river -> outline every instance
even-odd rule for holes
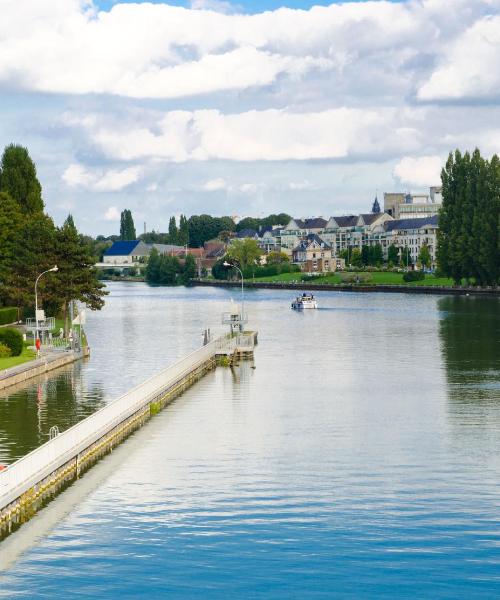
[[[489,598],[500,595],[500,300],[495,298],[450,297],[397,294],[317,292],[320,309],[299,314],[290,310],[291,291],[251,290],[245,296],[251,326],[260,332],[254,362],[210,373],[54,501],[31,522],[0,545],[0,553],[15,552],[16,536],[32,536],[24,551],[0,577],[0,596],[27,598],[213,598],[406,597]],[[238,301],[238,291],[215,288],[151,288],[143,284],[112,283],[105,310],[88,315],[87,333],[92,349],[91,360],[0,396],[0,462],[11,462],[45,440],[52,424],[64,429],[200,344],[204,327],[221,330],[220,317],[231,296]]]

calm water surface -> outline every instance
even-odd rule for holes
[[[167,598],[450,597],[492,597],[500,594],[500,300],[375,294],[318,293],[320,310],[297,314],[288,309],[292,292],[260,290],[247,294],[251,325],[260,331],[255,364],[243,363],[233,371],[220,368],[203,379],[37,516],[30,525],[42,522],[87,480],[87,488],[70,509],[0,579],[0,596],[28,598]],[[87,328],[92,347],[91,360],[0,398],[0,460],[8,463],[45,440],[51,424],[63,429],[200,344],[202,328],[216,325],[233,291],[209,288],[185,289],[149,288],[141,284],[113,284],[106,309],[90,316]],[[90,477],[101,472],[101,480],[92,487]]]

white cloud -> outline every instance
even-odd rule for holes
[[[175,162],[217,160],[237,161],[335,159],[359,155],[378,155],[382,152],[413,151],[418,147],[418,130],[422,116],[418,110],[371,109],[343,108],[306,113],[272,109],[231,114],[224,114],[217,110],[172,111],[161,117],[150,126],[139,126],[127,123],[100,124],[88,130],[89,139],[111,160],[162,160]]]
[[[140,177],[142,169],[136,166],[123,169],[112,169],[105,171],[100,170],[96,171],[91,171],[79,164],[71,164],[64,172],[62,176],[63,181],[70,187],[79,187],[90,190],[99,191],[118,191],[123,189],[131,184],[136,182]]]
[[[499,98],[500,76],[500,16],[495,17],[486,17],[475,23],[446,48],[443,59],[427,81],[421,86],[418,92],[418,97],[423,100],[473,98],[494,96]]]
[[[409,0],[405,2],[351,2],[313,7],[308,11],[283,8],[254,15],[220,14],[232,8],[225,0],[193,0],[196,10],[162,4],[140,3],[116,3],[110,11],[93,11],[87,3],[76,0],[42,3],[37,0],[5,0],[2,4],[0,71],[0,82],[22,89],[54,93],[85,94],[115,94],[133,97],[171,98],[227,90],[245,90],[257,86],[282,85],[282,79],[301,80],[319,69],[335,79],[323,91],[325,98],[351,86],[370,94],[367,84],[384,86],[386,93],[400,91],[401,81],[414,85],[426,80],[424,62],[443,64],[420,89],[421,98],[436,98],[436,90],[457,96],[465,91],[490,92],[497,79],[488,68],[497,66],[499,0],[454,0],[452,12],[446,0]]]
[[[228,185],[224,178],[217,178],[208,181],[202,185],[202,189],[209,192],[216,191],[224,190],[228,189]]]
[[[105,221],[119,221],[120,219],[121,214],[119,210],[116,206],[109,206],[104,216]]]
[[[229,14],[242,11],[240,5],[235,5],[229,2],[222,0],[191,0],[190,5],[192,9],[197,10],[203,10],[217,12],[225,14]]]
[[[394,169],[394,175],[402,183],[423,187],[426,187],[439,184],[441,180],[440,175],[443,164],[443,160],[438,156],[423,156],[418,158],[406,157],[402,158]]]

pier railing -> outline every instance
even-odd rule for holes
[[[0,473],[0,509],[15,499],[27,489],[66,463],[122,422],[179,382],[187,375],[214,357],[218,352],[236,347],[240,336],[234,337],[228,334],[212,341],[198,349],[111,402],[101,409],[18,460]]]

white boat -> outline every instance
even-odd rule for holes
[[[297,297],[291,304],[291,308],[296,310],[311,309],[317,309],[317,302],[313,295],[305,292],[302,295]]]

